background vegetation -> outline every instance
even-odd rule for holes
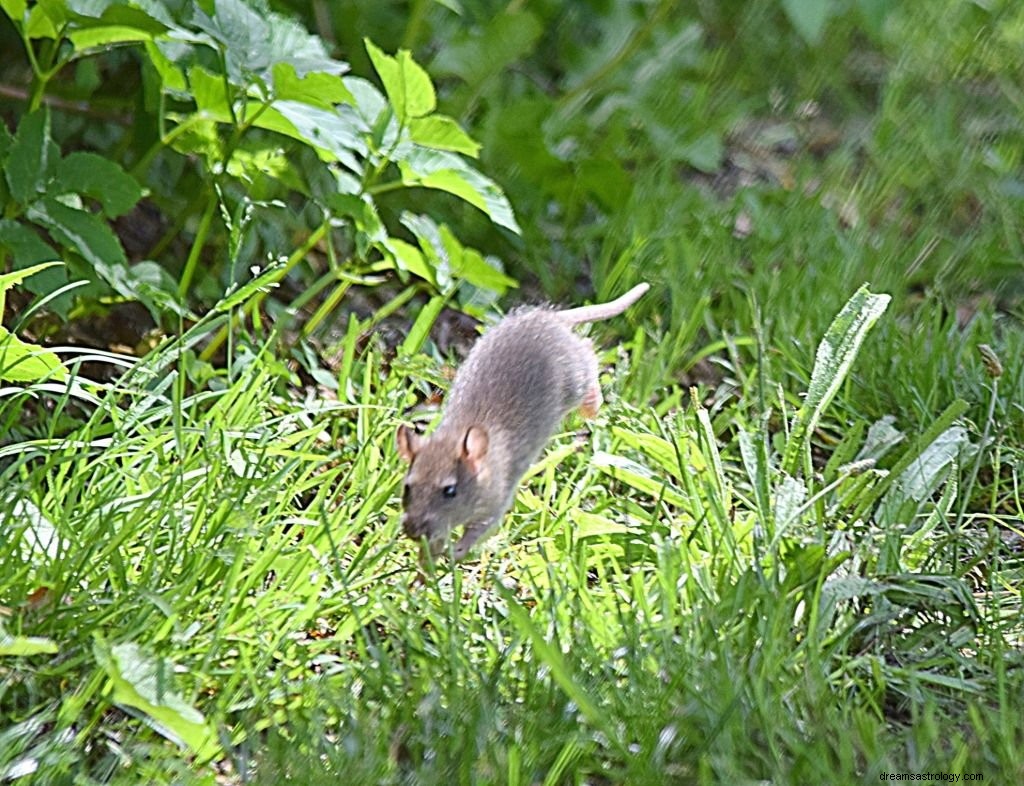
[[[1024,166],[1024,8],[1014,2],[908,4],[876,0],[426,2],[115,2],[0,0],[0,310],[0,778],[20,783],[556,783],[877,782],[885,772],[948,772],[1013,783],[1024,777],[1021,466],[1024,455]],[[594,330],[606,343],[606,410],[587,431],[573,418],[529,476],[504,527],[472,561],[413,588],[414,547],[398,537],[394,427],[447,386],[447,366],[480,320],[523,300],[606,298],[642,279],[654,287],[628,316]]]

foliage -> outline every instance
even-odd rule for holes
[[[2,5],[17,29],[34,76],[28,106],[14,137],[0,134],[0,158],[9,192],[0,241],[17,268],[59,256],[68,261],[68,272],[37,278],[32,291],[47,295],[73,278],[91,280],[94,287],[74,294],[94,299],[106,291],[147,304],[157,321],[163,315],[185,315],[181,304],[201,283],[201,259],[227,284],[246,280],[251,266],[242,264],[243,250],[232,243],[232,227],[252,220],[254,210],[268,217],[288,204],[301,210],[317,242],[334,229],[343,239],[343,253],[321,286],[343,291],[357,271],[411,273],[446,293],[461,282],[499,294],[512,282],[476,251],[464,247],[447,227],[420,211],[399,210],[397,220],[382,216],[377,202],[383,193],[423,188],[441,190],[476,207],[509,232],[519,231],[509,204],[496,185],[471,165],[479,146],[450,118],[437,112],[432,80],[404,49],[392,57],[366,41],[384,94],[364,78],[347,75],[347,63],[328,57],[321,41],[286,18],[236,0],[194,6],[113,4],[71,2]],[[60,153],[44,102],[63,69],[110,56],[114,46],[131,48],[141,80],[127,159],[130,175],[114,162],[87,152]],[[144,194],[139,179],[168,213],[192,181],[183,218],[171,231],[198,219],[185,263],[144,261],[131,264],[107,221],[127,213]],[[277,276],[282,280],[306,255],[276,242],[263,251],[268,259],[291,255]],[[216,211],[222,211],[229,246],[213,238]],[[53,303],[66,317],[70,303],[66,297]],[[415,243],[392,235],[403,226]],[[52,245],[40,238],[33,225],[49,234]],[[391,215],[401,202],[390,201]]]

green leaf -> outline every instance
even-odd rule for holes
[[[872,294],[862,286],[845,305],[829,327],[818,348],[809,386],[803,404],[794,419],[783,459],[782,468],[787,474],[796,475],[804,452],[809,449],[810,437],[824,411],[845,379],[867,333],[888,306],[890,296]]]
[[[530,54],[543,34],[545,28],[535,15],[527,11],[509,11],[493,16],[482,32],[468,29],[460,36],[455,36],[449,44],[441,49],[432,64],[432,73],[458,76],[470,85],[478,85],[501,72],[514,62]]]
[[[409,122],[409,130],[410,138],[417,144],[434,149],[447,150],[468,155],[475,158],[478,154],[480,145],[469,136],[458,124],[454,119],[441,115],[433,115],[423,118],[415,118]]]
[[[111,218],[127,213],[144,194],[140,185],[117,164],[96,154],[83,152],[73,152],[61,160],[57,168],[57,182],[55,186],[62,192],[74,192],[92,197],[99,202],[105,215]]]
[[[35,382],[52,378],[63,379],[66,375],[66,370],[55,353],[40,346],[22,341],[12,334],[6,328],[0,327],[0,380],[16,382]]]
[[[596,451],[591,460],[592,466],[611,477],[639,491],[656,499],[662,498],[668,503],[676,507],[686,507],[687,498],[652,472],[649,468],[624,457],[602,451]]]
[[[329,57],[320,38],[309,34],[293,19],[252,7],[241,0],[217,0],[211,16],[200,6],[196,6],[193,13],[193,24],[221,45],[227,68],[227,76],[235,86],[249,85],[254,74],[269,80],[274,64],[291,62],[299,76],[314,71],[338,74],[345,72],[349,66]]]
[[[68,17],[74,27],[66,34],[76,51],[80,52],[113,44],[149,41],[167,31],[171,18],[159,3],[153,3],[145,9],[134,3],[87,0],[68,0]]]
[[[400,239],[388,237],[380,244],[393,260],[397,268],[407,271],[427,281],[436,286],[437,282],[433,272],[420,249]]]
[[[424,69],[414,62],[409,51],[400,49],[396,57],[388,56],[368,39],[364,39],[365,47],[385,89],[390,103],[401,123],[406,125],[411,119],[425,117],[436,109],[436,96],[432,82]]]
[[[70,207],[48,196],[32,205],[26,214],[29,219],[45,227],[53,238],[66,248],[74,251],[105,281],[112,285],[117,281],[128,261],[119,242],[107,224],[90,213]]]
[[[187,312],[180,302],[178,295],[178,284],[164,268],[155,262],[146,260],[126,267],[116,267],[112,269],[113,279],[109,282],[118,293],[136,300],[145,305],[150,312],[156,324],[160,324],[168,312],[186,317]]]
[[[356,114],[344,106],[327,110],[297,101],[278,101],[257,119],[255,125],[281,133],[310,145],[325,154],[328,159],[338,161],[357,174],[362,174],[362,168],[358,157],[364,157],[369,153],[359,133],[368,131]]]
[[[0,627],[0,656],[27,656],[39,654],[58,654],[58,646],[52,639],[40,637],[17,636],[9,634],[6,630]]]
[[[8,219],[0,219],[0,249],[5,249],[13,256],[12,271],[24,274],[25,270],[43,261],[51,264],[38,267],[43,271],[31,276],[25,287],[30,292],[40,295],[47,295],[67,284],[69,280],[67,271],[53,260],[60,260],[59,253],[47,243],[43,241],[37,232],[22,224]],[[68,293],[48,302],[47,307],[66,319],[73,295]],[[3,306],[3,293],[0,289],[0,313]]]
[[[293,63],[279,62],[272,67],[274,95],[276,100],[292,100],[327,110],[332,110],[334,105],[340,103],[354,104],[355,100],[339,75],[334,73],[314,72],[308,73],[304,76],[299,76]]]
[[[42,193],[59,160],[59,150],[50,137],[50,120],[48,111],[44,109],[26,115],[21,119],[14,141],[9,150],[5,168],[5,175],[13,200],[22,205],[27,205]]]
[[[813,46],[820,42],[823,30],[831,8],[832,0],[782,0],[782,6],[791,23],[807,44]]]
[[[6,274],[0,274],[0,314],[4,312],[5,298],[5,294],[8,289],[20,283],[25,279],[47,269],[62,264],[58,261],[50,261],[39,264],[36,264],[29,267],[18,269]],[[4,222],[5,225],[12,222]]]
[[[410,186],[420,186],[445,191],[459,197],[483,211],[497,224],[519,235],[520,231],[509,202],[499,187],[491,180],[470,167],[459,156],[446,152],[416,148],[398,163],[403,183]]]
[[[135,642],[110,646],[97,635],[94,644],[94,653],[97,661],[106,674],[113,688],[112,700],[116,703],[143,713],[152,721],[155,729],[166,738],[186,747],[203,762],[221,753],[215,733],[208,725],[203,715],[170,688],[174,675],[174,665],[164,658],[148,655]]]
[[[0,7],[12,21],[19,25],[23,22],[27,8],[27,0],[0,0]]]

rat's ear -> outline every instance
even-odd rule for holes
[[[475,424],[467,430],[463,441],[462,458],[475,474],[479,472],[488,450],[489,438],[485,428]]]
[[[396,434],[396,445],[397,451],[403,460],[411,463],[416,454],[420,449],[422,445],[423,437],[413,429],[403,424],[398,427]]]

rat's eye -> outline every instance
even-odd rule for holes
[[[457,489],[455,484],[454,484],[443,487],[442,492],[443,496],[447,499],[451,499],[455,497],[457,493]]]
[[[405,483],[403,487],[402,498],[404,506],[408,506],[409,501],[411,497],[411,487],[409,483]]]

